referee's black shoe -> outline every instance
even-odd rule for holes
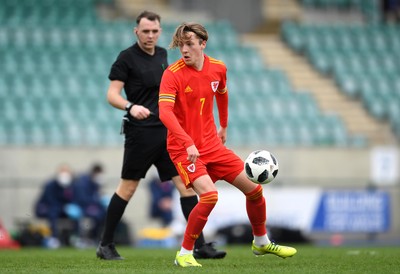
[[[96,252],[97,257],[101,259],[108,260],[123,260],[124,258],[120,256],[115,247],[115,245],[114,243],[110,243],[110,244],[103,246],[100,244],[99,244],[97,249]]]
[[[212,243],[205,243],[199,248],[195,248],[193,252],[193,256],[197,259],[221,259],[225,257],[227,253],[224,251],[218,251],[218,250],[214,248],[214,243],[210,242]]]

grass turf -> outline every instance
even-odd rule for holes
[[[327,247],[305,246],[295,246],[299,252],[292,258],[282,259],[273,255],[269,255],[257,257],[252,254],[249,246],[227,246],[223,248],[228,252],[227,258],[220,260],[197,260],[204,266],[200,268],[183,268],[177,267],[173,263],[176,250],[166,249],[142,249],[127,247],[117,247],[120,254],[126,258],[122,261],[106,261],[97,259],[95,255],[95,249],[78,250],[71,248],[64,248],[56,250],[49,250],[37,248],[25,248],[18,250],[0,250],[0,273],[42,273],[105,273],[109,274],[138,273],[183,273],[189,271],[195,273],[227,273],[232,274],[241,273],[310,273],[336,273],[400,273],[400,247]]]

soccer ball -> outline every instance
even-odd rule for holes
[[[250,153],[244,162],[244,166],[245,172],[248,178],[253,182],[257,184],[267,184],[271,182],[277,176],[279,167],[277,159],[269,151],[263,150],[258,150]]]

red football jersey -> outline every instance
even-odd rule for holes
[[[228,115],[228,97],[226,85],[226,66],[222,61],[209,57],[205,55],[203,69],[198,71],[184,63],[183,59],[181,59],[171,65],[165,70],[160,84],[159,103],[160,118],[168,129],[167,147],[170,152],[176,152],[181,151],[194,144],[200,153],[209,151],[218,144],[222,143],[218,136],[213,114],[214,104],[214,96],[216,97],[220,123],[221,127],[227,127]]]

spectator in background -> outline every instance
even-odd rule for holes
[[[88,232],[86,235],[82,235],[84,229],[80,226],[80,234],[85,240],[89,240],[91,242],[97,241],[100,236],[100,232],[104,222],[106,213],[106,206],[103,202],[103,199],[101,193],[101,188],[103,181],[103,174],[104,170],[101,164],[95,163],[91,168],[89,172],[78,177],[73,185],[73,190],[74,194],[73,201],[80,207],[82,215],[81,218],[85,217],[91,219],[91,224]]]
[[[174,186],[172,182],[170,181],[161,182],[156,176],[150,181],[149,186],[151,197],[150,216],[155,219],[159,219],[162,221],[162,225],[165,227],[169,226],[173,219],[172,206],[172,202]]]
[[[73,185],[74,175],[69,165],[65,164],[61,164],[57,169],[57,173],[54,177],[44,184],[42,192],[35,206],[35,215],[39,218],[44,218],[48,220],[51,232],[51,237],[46,240],[46,246],[50,248],[58,248],[60,245],[60,234],[58,230],[58,220],[64,218],[71,219],[74,225],[74,231],[77,232],[78,228],[77,220],[67,212],[73,212],[71,205],[73,198]]]
[[[396,23],[400,22],[400,0],[382,0],[381,3],[382,9],[384,14],[384,18],[387,24],[388,23]]]

